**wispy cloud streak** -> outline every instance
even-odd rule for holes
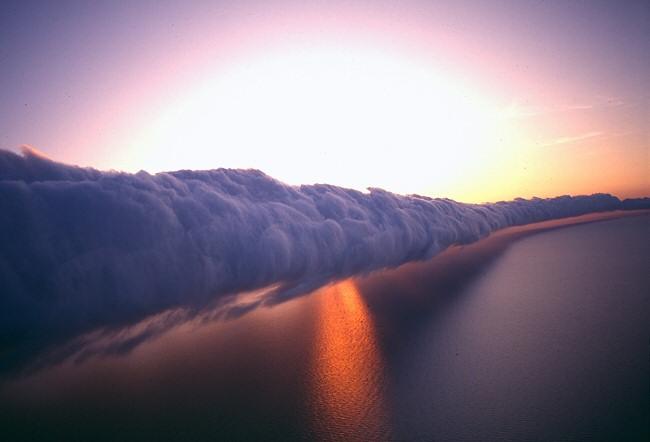
[[[602,136],[605,134],[599,131],[592,131],[574,136],[569,136],[559,137],[547,142],[541,144],[542,147],[551,146],[574,143]]]
[[[596,110],[610,110],[632,104],[616,98],[600,96],[593,103],[581,102],[571,104],[539,105],[524,104],[514,99],[502,112],[501,117],[505,119],[511,119],[518,120],[546,116],[552,114],[559,114],[571,112],[589,111]]]

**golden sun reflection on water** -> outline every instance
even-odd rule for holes
[[[319,293],[311,377],[312,409],[315,435],[321,440],[387,440],[389,432],[384,395],[383,362],[378,346],[373,320],[355,283],[351,280],[347,280],[324,289]]]

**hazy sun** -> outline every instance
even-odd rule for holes
[[[130,161],[155,171],[188,168],[206,169],[219,167],[258,168],[275,177],[291,184],[323,182],[362,189],[368,186],[383,187],[401,193],[418,192],[435,187],[448,188],[485,162],[497,114],[484,99],[455,79],[442,77],[431,63],[419,63],[399,55],[367,50],[361,51],[321,48],[310,48],[302,50],[279,51],[216,69],[199,84],[189,85],[186,94],[172,103],[132,142]]]

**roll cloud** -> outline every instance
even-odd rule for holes
[[[413,195],[401,196],[377,188],[366,193],[325,184],[288,186],[256,170],[233,170],[181,171],[155,174],[107,172],[61,164],[26,150],[20,155],[0,149],[0,333],[8,339],[43,333],[71,333],[100,326],[131,322],[172,307],[201,308],[227,294],[273,284],[299,284],[305,281],[327,281],[432,257],[451,245],[471,243],[503,227],[592,212],[625,208],[625,203],[612,195],[566,196],[477,205]],[[647,199],[627,204],[636,208],[650,206]]]

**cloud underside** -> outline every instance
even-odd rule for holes
[[[525,200],[479,205],[415,196],[400,196],[377,188],[365,193],[329,185],[288,186],[256,170],[181,171],[157,174],[104,172],[61,164],[26,151],[22,156],[0,149],[0,334],[8,341],[46,334],[68,335],[100,326],[130,323],[170,308],[202,309],[230,294],[276,284],[290,289],[282,291],[284,298],[301,292],[300,287],[311,287],[336,279],[432,257],[453,244],[469,244],[503,227],[605,210],[650,207],[648,199],[626,202],[605,194]]]

